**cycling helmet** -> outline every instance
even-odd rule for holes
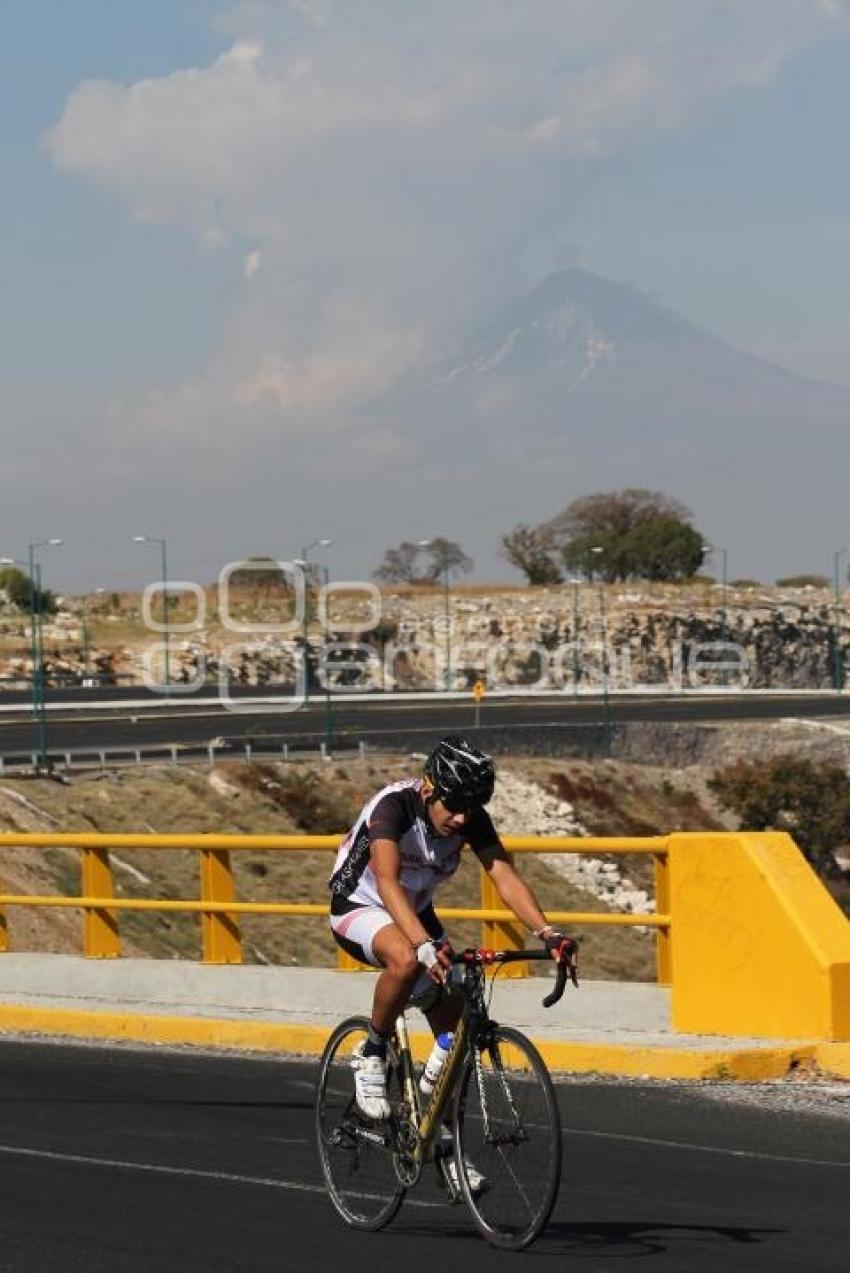
[[[452,812],[460,812],[470,807],[486,805],[491,798],[494,790],[495,774],[492,758],[479,750],[461,736],[451,735],[444,738],[430,754],[425,762],[424,775],[433,788],[434,795]]]

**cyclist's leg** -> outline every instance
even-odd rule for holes
[[[386,1119],[390,1113],[386,1082],[388,1046],[396,1021],[407,999],[411,963],[413,981],[417,972],[415,953],[383,907],[361,906],[330,917],[336,942],[348,953],[365,964],[383,969],[377,981],[367,1036],[355,1051],[356,1097],[360,1111],[371,1119]]]
[[[403,1010],[420,972],[414,949],[386,910],[377,906],[361,906],[339,915],[331,916],[331,926],[337,944],[365,964],[382,969],[375,988],[371,1021],[376,1031],[387,1037],[391,1034],[397,1018]]]
[[[387,1036],[391,1035],[396,1020],[403,1010],[420,973],[416,955],[409,940],[387,914],[388,922],[375,933],[371,941],[371,949],[375,959],[383,970],[377,980],[373,1002],[372,1023],[376,1031]]]

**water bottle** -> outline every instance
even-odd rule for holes
[[[430,1097],[452,1045],[454,1035],[451,1033],[442,1033],[437,1036],[432,1050],[427,1060],[419,1082],[420,1091],[425,1097]]]

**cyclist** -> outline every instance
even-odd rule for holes
[[[356,1103],[369,1119],[383,1119],[391,1114],[386,1091],[386,1049],[397,1017],[411,999],[422,1008],[435,1035],[455,1028],[461,1008],[457,998],[440,992],[450,965],[450,946],[432,905],[434,891],[457,871],[463,846],[468,845],[492,880],[505,905],[558,958],[563,951],[575,952],[574,942],[548,922],[532,890],[514,870],[485,807],[493,795],[495,779],[494,761],[463,738],[452,734],[442,739],[426,759],[422,778],[405,779],[384,787],[366,804],[339,849],[331,879],[330,924],[337,944],[360,962],[383,969],[376,983],[368,1035],[355,1062]]]

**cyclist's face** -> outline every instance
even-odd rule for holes
[[[441,800],[436,799],[428,807],[429,818],[436,833],[442,836],[448,836],[462,830],[469,818],[470,814],[468,810],[458,811],[450,811]]]

